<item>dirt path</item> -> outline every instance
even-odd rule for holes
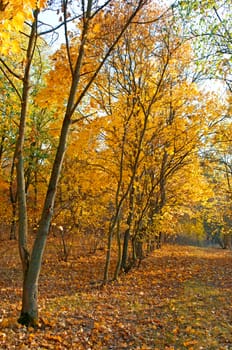
[[[159,251],[155,251],[153,255],[142,261],[141,267],[122,277],[119,281],[100,288],[97,283],[102,273],[101,271],[105,253],[101,252],[96,256],[81,256],[66,263],[57,263],[53,256],[48,252],[45,258],[40,284],[41,328],[35,332],[31,329],[27,330],[17,325],[16,319],[20,309],[20,268],[19,261],[12,256],[12,251],[0,249],[1,257],[0,271],[1,275],[0,305],[1,309],[0,320],[0,349],[56,349],[99,350],[148,350],[181,349],[198,350],[202,349],[215,350],[227,350],[232,349],[232,252],[216,249],[205,249],[190,247],[168,246]]]

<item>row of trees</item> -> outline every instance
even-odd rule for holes
[[[169,8],[162,8],[154,1],[141,0],[132,2],[110,1],[100,4],[91,0],[79,2],[51,1],[47,4],[28,0],[23,6],[20,1],[1,2],[0,32],[1,50],[0,68],[2,93],[0,102],[1,110],[0,138],[1,184],[2,203],[1,210],[2,222],[8,223],[11,238],[18,238],[23,271],[23,298],[19,323],[35,326],[38,320],[37,291],[42,258],[49,230],[52,222],[77,236],[82,234],[101,238],[106,246],[106,261],[104,269],[104,282],[108,282],[112,245],[115,237],[118,255],[114,278],[122,271],[127,271],[144,253],[160,245],[161,235],[165,237],[189,230],[207,234],[210,239],[216,235],[223,246],[228,246],[231,241],[231,113],[230,76],[227,67],[232,62],[228,57],[230,51],[219,53],[215,64],[210,60],[210,76],[207,62],[198,56],[202,35],[208,37],[208,57],[222,46],[231,50],[231,37],[223,16],[228,2],[219,5],[214,2],[206,4],[195,1],[175,3]],[[222,78],[227,87],[224,97],[205,89],[200,82],[202,76]],[[52,50],[49,46],[62,27],[64,31],[64,43]],[[44,23],[46,11],[57,14],[58,24]],[[205,20],[201,33],[189,25],[192,16],[200,22]],[[32,228],[35,236],[32,252],[28,248],[28,234]],[[204,19],[214,14],[218,20],[217,27],[213,27]]]

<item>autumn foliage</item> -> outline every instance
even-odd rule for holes
[[[126,293],[127,273],[133,272],[130,278],[143,278],[135,268],[145,267],[144,277],[153,275],[151,267],[155,252],[165,243],[183,243],[232,249],[231,211],[232,206],[231,177],[232,173],[231,152],[231,79],[229,72],[231,41],[227,26],[226,3],[211,1],[201,4],[197,1],[177,2],[170,7],[146,0],[126,1],[107,1],[103,4],[93,1],[8,1],[0,0],[0,106],[1,110],[0,125],[0,237],[5,245],[6,239],[18,240],[19,255],[23,273],[22,304],[19,323],[28,327],[51,327],[39,318],[38,281],[44,267],[47,239],[53,246],[52,262],[46,273],[52,273],[52,263],[69,272],[68,287],[75,279],[75,259],[83,255],[84,275],[88,267],[88,253],[98,264],[97,287],[104,286],[104,292],[108,290],[107,282],[119,281],[122,275],[124,283],[119,282],[118,290]],[[188,325],[191,336],[179,340],[182,327],[181,315],[177,314],[178,324],[174,320],[174,311],[180,300],[180,295],[169,309],[175,327],[169,340],[161,345],[159,335],[157,346],[170,349],[175,342],[180,346],[193,348],[198,346],[198,340],[192,333],[192,326]],[[101,317],[95,324],[93,320],[86,326],[91,335],[89,346],[98,349],[101,345],[114,343],[113,328],[108,328]],[[188,258],[173,248],[177,261],[172,273],[181,284],[198,267],[198,262],[193,262],[193,270],[185,271],[183,279],[179,262]],[[211,254],[219,257],[220,252],[197,250],[193,253],[187,250],[185,254],[193,254],[193,260],[204,254],[207,271]],[[154,346],[148,334],[130,343],[141,349]],[[162,338],[163,320],[152,321],[146,313],[146,319]],[[77,242],[88,241],[87,250],[81,249],[79,255],[74,254]],[[50,339],[61,346],[62,338],[50,332]],[[122,324],[121,337],[129,337],[130,329]],[[31,333],[25,346],[36,343],[35,336]],[[154,295],[148,295],[145,303],[147,308]],[[218,89],[213,88],[212,80],[217,82]],[[218,22],[212,28],[212,17]],[[227,264],[227,253],[221,253]],[[160,268],[163,284],[166,278]],[[193,290],[199,288],[191,280]],[[199,33],[194,23],[200,23]],[[161,313],[166,321],[164,306]],[[63,271],[59,279],[65,278]],[[190,287],[185,285],[188,295]],[[172,254],[169,246],[167,255]],[[192,301],[195,296],[187,295]]]

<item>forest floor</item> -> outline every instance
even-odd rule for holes
[[[128,274],[121,276],[120,280],[101,287],[100,283],[104,264],[105,252],[100,250],[95,254],[75,253],[68,262],[58,261],[53,242],[49,242],[42,268],[39,287],[40,326],[37,330],[24,328],[16,323],[20,312],[21,294],[21,268],[17,252],[17,242],[1,241],[0,246],[0,349],[56,349],[99,350],[164,350],[179,349],[198,350],[202,349],[215,350],[232,349],[232,252],[219,249],[178,246],[164,246],[161,250],[157,250],[144,260],[138,269],[131,270]]]

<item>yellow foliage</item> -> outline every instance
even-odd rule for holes
[[[3,5],[1,5],[0,14],[0,53],[3,55],[7,55],[10,51],[10,53],[15,52],[19,52],[20,49],[16,39],[14,33],[19,33],[19,31],[23,29],[24,24],[25,20],[33,21],[33,10],[36,8],[43,8],[46,4],[46,0],[42,0],[38,1],[34,0],[23,0],[25,1],[17,0],[9,0],[7,1],[3,1]]]

